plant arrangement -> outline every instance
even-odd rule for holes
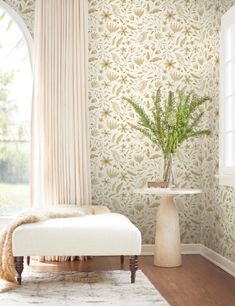
[[[207,101],[211,101],[211,98],[207,96],[200,97],[192,92],[188,93],[180,89],[175,95],[171,90],[168,94],[168,98],[164,100],[161,95],[160,87],[153,97],[153,106],[151,110],[151,115],[146,113],[143,107],[129,98],[124,98],[133,108],[139,117],[139,121],[137,125],[130,125],[135,129],[141,132],[153,142],[162,152],[164,158],[163,177],[163,181],[161,185],[165,187],[168,187],[172,178],[172,155],[176,153],[181,144],[189,138],[197,137],[210,134],[210,130],[206,129],[199,129],[199,124],[204,112],[200,110],[200,106]]]

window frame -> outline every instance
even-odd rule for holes
[[[232,97],[235,99],[235,85],[234,88],[234,94],[232,91],[230,95],[226,95],[225,91],[226,81],[225,79],[226,67],[229,63],[235,63],[235,56],[228,60],[226,58],[226,32],[233,24],[235,29],[235,5],[231,8],[222,16],[221,21],[220,44],[220,100],[219,133],[219,184],[229,186],[235,186],[235,166],[226,166],[226,137],[230,132],[234,140],[234,147],[235,145],[235,129],[227,130],[226,127],[226,103],[228,103],[228,99]],[[235,106],[234,108],[234,115],[235,113]],[[235,45],[234,48],[235,51]]]
[[[33,48],[33,39],[23,19],[22,18],[12,7],[2,0],[0,0],[0,7],[2,7],[12,18],[17,24],[21,30],[23,34],[27,44],[30,60],[31,66],[32,69]]]

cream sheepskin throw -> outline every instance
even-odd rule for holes
[[[88,206],[87,208],[65,209],[55,209],[46,211],[42,211],[30,210],[21,214],[11,223],[6,227],[5,227],[0,236],[0,293],[5,292],[16,287],[17,285],[16,277],[16,273],[14,265],[14,259],[12,245],[12,238],[14,230],[21,225],[30,223],[34,223],[42,221],[53,218],[58,218],[75,217],[82,216],[88,214],[101,213],[110,211],[105,207],[100,206],[96,208],[92,208]]]

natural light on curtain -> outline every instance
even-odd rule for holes
[[[90,204],[90,181],[88,116],[87,81],[87,5],[86,0],[36,0],[35,31],[35,77],[33,114],[32,121],[33,125],[32,144],[32,202],[34,206],[40,205],[71,204],[83,205]]]

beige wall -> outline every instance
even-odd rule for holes
[[[159,201],[153,197],[134,195],[133,189],[143,186],[147,180],[158,178],[161,170],[161,159],[158,153],[146,139],[129,127],[128,123],[134,120],[132,110],[121,100],[122,96],[131,96],[147,107],[151,98],[151,94],[159,84],[164,90],[181,88],[192,89],[203,95],[208,93],[214,100],[205,106],[205,114],[203,125],[211,128],[212,136],[207,139],[194,140],[185,144],[178,153],[175,161],[177,182],[179,186],[186,187],[202,188],[205,194],[178,198],[182,239],[183,243],[194,243],[201,242],[235,262],[235,192],[233,188],[219,188],[214,176],[218,169],[218,125],[219,39],[220,17],[235,1],[203,0],[153,1],[141,0],[127,1],[115,0],[89,0],[89,85],[92,176],[93,203],[107,205],[111,210],[125,214],[140,228],[145,243],[154,243],[155,214]],[[22,15],[29,28],[32,30],[34,1],[22,1],[7,0],[7,2],[17,9]]]

